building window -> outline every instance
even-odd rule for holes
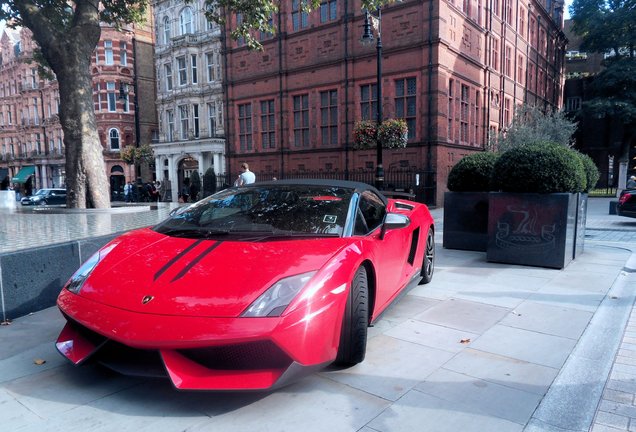
[[[116,87],[114,82],[108,82],[107,85],[108,107],[108,111],[111,112],[115,112],[116,110],[116,93],[115,89]]]
[[[534,91],[534,65],[535,64],[531,63],[528,66],[528,82],[527,87],[530,91]]]
[[[171,26],[169,18],[167,16],[163,18],[164,42],[164,44],[169,44],[171,37]]]
[[[512,0],[505,0],[506,16],[506,21],[511,27],[513,23],[513,7]]]
[[[461,84],[460,107],[460,142],[465,143],[469,142],[469,106],[470,90],[468,86]]]
[[[241,151],[247,151],[253,149],[252,137],[252,107],[251,103],[244,104],[238,105],[239,134],[239,138],[240,148]]]
[[[321,142],[323,146],[338,144],[338,103],[337,90],[330,90],[321,92],[320,93],[320,103],[321,125]]]
[[[210,103],[207,103],[208,125],[208,133],[209,137],[214,137],[216,134],[216,107],[214,102]]]
[[[297,147],[309,147],[309,97],[307,93],[302,95],[293,96],[294,135],[294,145]]]
[[[308,13],[301,10],[301,0],[292,0],[292,18],[293,30],[297,30],[308,27]]]
[[[200,134],[199,117],[199,105],[197,104],[193,104],[193,113],[194,133],[194,138],[199,138]]]
[[[186,60],[185,56],[182,56],[177,58],[178,69],[178,73],[179,85],[183,86],[187,84],[187,77]]]
[[[125,92],[123,100],[122,99],[123,105],[123,111],[127,113],[128,111],[129,113],[129,86],[126,84],[121,84],[124,86],[125,90]]]
[[[396,117],[404,119],[406,121],[408,128],[408,139],[412,139],[415,138],[416,130],[416,78],[410,78],[400,79],[395,81],[395,88],[396,92],[395,103],[395,107]]]
[[[320,8],[320,22],[323,23],[330,21],[335,20],[337,16],[337,0],[326,0],[321,3]]]
[[[120,148],[120,134],[118,130],[119,129],[113,128],[109,130],[109,141],[110,149],[113,150],[119,150]]]
[[[110,40],[106,40],[105,42],[104,40],[105,60],[105,64],[108,65],[113,65],[114,63],[113,52],[112,41]]]
[[[566,110],[567,112],[571,112],[578,111],[581,107],[581,97],[568,97],[566,101]]]
[[[193,84],[197,84],[198,82],[197,69],[197,55],[192,53],[191,58],[191,70],[192,82]]]
[[[185,7],[181,12],[179,16],[181,35],[190,34],[194,32],[192,15],[192,11],[190,7]]]
[[[530,17],[529,24],[529,30],[528,28],[529,36],[529,41],[531,45],[535,45],[536,41],[535,40],[535,31],[536,22],[534,17]]]
[[[271,148],[275,148],[275,111],[274,100],[260,101],[261,119],[261,141],[263,149]]]
[[[216,57],[215,53],[207,53],[206,55],[207,81],[210,82],[214,81],[217,79],[216,74],[216,66],[215,68],[216,62]]]
[[[99,82],[97,82],[95,91],[97,98],[96,106],[95,107],[95,111],[100,111],[101,109],[101,101],[102,103],[101,96],[101,87]],[[51,107],[49,103],[48,108],[48,115],[50,118],[51,114]]]
[[[470,16],[470,9],[471,7],[470,0],[463,0],[462,5],[462,11],[467,15],[465,16]]]
[[[517,67],[518,65],[517,74],[517,82],[520,83],[524,83],[523,68],[523,57],[524,56],[520,55],[518,57],[518,62]]]
[[[187,140],[189,136],[189,124],[188,105],[180,105],[179,108],[180,133],[180,138],[183,140]]]
[[[479,127],[481,115],[480,114],[480,92],[476,90],[475,104],[474,127],[475,132],[474,141],[476,145],[479,145],[480,143]]]
[[[510,125],[511,119],[511,101],[508,97],[504,97],[504,127],[506,127]]]
[[[360,105],[361,107],[361,119],[366,120],[377,119],[377,84],[369,84],[367,85],[363,85],[360,87],[361,93],[360,99],[361,99]]]
[[[170,92],[173,88],[172,73],[172,65],[169,63],[164,65],[165,72],[166,86],[166,90]]]
[[[174,140],[175,120],[174,115],[174,111],[172,110],[167,110],[166,112],[167,134],[167,141],[169,141],[170,142]]]
[[[494,37],[492,39],[491,61],[491,67],[496,71],[500,70],[499,69],[499,40]]]
[[[496,16],[500,16],[500,4],[499,0],[493,0],[492,3],[492,7],[494,12]]]
[[[506,44],[505,49],[505,75],[512,78],[513,77],[512,72],[512,47]]]
[[[127,46],[126,42],[122,41],[120,41],[120,64],[123,66],[127,66]]]
[[[519,17],[519,35],[524,36],[526,31],[525,28],[525,21],[526,11],[524,7],[520,6],[518,11]]]

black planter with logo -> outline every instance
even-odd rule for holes
[[[562,269],[573,259],[575,250],[577,219],[582,219],[579,215],[578,193],[559,193],[547,194],[491,192],[489,204],[487,261]],[[579,231],[584,237],[584,219]]]
[[[445,192],[444,199],[443,242],[443,247],[449,249],[456,249],[486,252],[488,243],[488,212],[489,192]]]

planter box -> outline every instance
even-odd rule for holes
[[[488,210],[489,192],[445,192],[444,199],[443,242],[443,247],[449,249],[456,249],[486,252],[488,243]]]
[[[518,193],[503,193],[491,192],[489,206],[487,261],[497,262],[562,269],[573,259],[576,236],[576,227],[578,211],[578,194],[570,193],[540,194]]]
[[[584,252],[585,235],[586,219],[588,203],[588,193],[578,193],[577,196],[577,212],[575,240],[575,244],[573,254],[573,259],[575,259]]]

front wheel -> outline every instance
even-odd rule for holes
[[[356,272],[352,281],[348,299],[347,300],[345,314],[343,318],[342,327],[336,362],[337,363],[344,366],[351,366],[363,361],[365,356],[367,339],[368,319],[369,314],[368,307],[368,282],[367,273],[364,267],[360,267]]]
[[[434,231],[433,227],[430,227],[427,237],[426,244],[425,254],[424,255],[421,273],[422,278],[421,283],[426,284],[430,283],[433,277],[435,256],[435,250]]]

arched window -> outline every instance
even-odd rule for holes
[[[113,128],[109,130],[109,142],[111,150],[119,150],[120,148],[120,134],[118,130],[119,129]]]
[[[167,44],[169,43],[171,38],[171,34],[170,21],[168,17],[167,16],[163,18],[164,39],[164,43]]]
[[[180,14],[180,29],[182,35],[189,34],[194,32],[193,21],[192,11],[190,7],[185,7]]]
[[[111,174],[124,174],[124,172],[123,168],[119,165],[114,165],[111,169]]]

